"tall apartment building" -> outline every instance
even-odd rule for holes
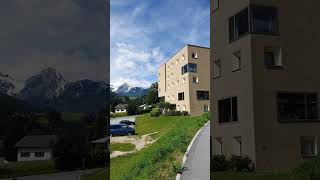
[[[160,66],[158,70],[158,89],[159,95],[157,96],[164,98],[166,102],[176,105],[176,110],[181,111],[188,111],[191,116],[197,116],[201,115],[205,112],[209,112],[209,102],[210,76],[210,50],[209,48],[192,45],[187,45],[178,52],[169,60],[165,63]]]
[[[320,1],[316,0],[299,1],[287,0],[211,0],[211,92],[211,108],[213,119],[211,123],[212,147],[212,154],[222,154],[228,157],[232,155],[241,156],[249,156],[255,163],[257,171],[286,171],[296,167],[300,163],[317,155],[320,149],[320,129],[319,110],[320,76],[319,69],[320,65],[319,52],[320,32],[319,13]]]

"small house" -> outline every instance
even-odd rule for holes
[[[115,113],[122,113],[127,112],[127,109],[128,105],[126,104],[117,104],[119,105],[115,106]]]
[[[57,141],[57,136],[53,135],[38,135],[36,136],[27,136],[23,137],[20,141],[16,143],[15,147],[17,148],[17,161],[27,161],[46,160],[51,160],[52,158],[52,152],[53,146]]]

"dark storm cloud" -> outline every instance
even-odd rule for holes
[[[107,0],[0,0],[0,72],[9,74],[20,80],[24,80],[47,66],[53,66],[65,76],[69,80],[77,80],[85,78],[100,80],[106,79],[107,73],[108,45],[107,41],[109,26],[107,19]]]

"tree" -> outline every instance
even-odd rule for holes
[[[70,127],[65,129],[63,133],[58,136],[58,141],[56,145],[55,143],[53,150],[54,162],[55,168],[63,170],[70,170],[80,168],[82,167],[82,160],[85,159],[89,159],[90,155],[88,139],[87,130],[83,123],[82,125],[81,123],[78,127]]]
[[[146,96],[146,100],[147,104],[155,104],[159,102],[158,93],[158,84],[157,82],[152,84],[148,93]]]
[[[46,113],[46,117],[48,121],[48,125],[51,131],[56,133],[57,132],[63,128],[64,126],[64,121],[62,117],[62,114],[59,112],[53,109],[47,109]]]
[[[130,102],[128,105],[127,109],[127,113],[129,116],[132,115],[137,115],[138,113],[138,105],[134,102]]]

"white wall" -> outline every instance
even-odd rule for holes
[[[51,160],[52,158],[52,150],[47,148],[19,148],[18,151],[17,156],[17,160],[20,161],[28,161],[45,160]],[[30,157],[21,157],[21,152],[30,152]],[[44,156],[42,157],[35,157],[35,152],[44,152]]]
[[[116,108],[115,113],[121,113],[126,112],[126,109],[117,109]]]

